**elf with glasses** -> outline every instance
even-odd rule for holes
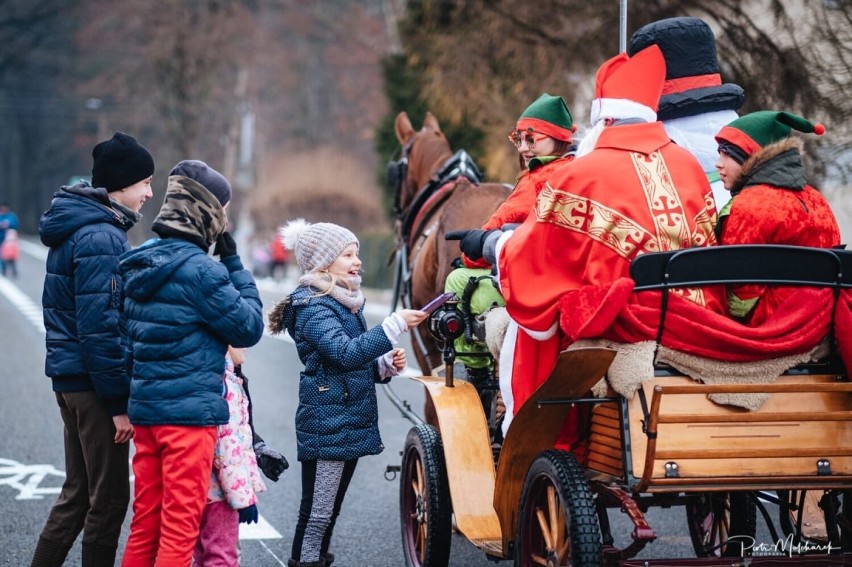
[[[505,225],[523,222],[532,211],[538,195],[545,186],[545,182],[555,168],[574,159],[576,147],[572,139],[576,129],[570,112],[562,97],[544,93],[524,110],[513,129],[509,132],[509,140],[516,147],[521,171],[514,189],[505,202],[499,206],[480,230],[450,232],[445,236],[450,240],[454,239],[461,240],[462,266],[449,274],[445,287],[446,291],[454,291],[460,298],[471,277],[478,278],[491,272],[491,264],[482,257],[482,239],[490,230],[501,228]],[[470,307],[473,314],[483,313],[494,306],[503,306],[504,302],[498,290],[486,279],[482,279],[471,298]],[[469,370],[489,367],[492,363],[490,359],[483,357],[460,357]],[[483,346],[469,343],[465,337],[460,337],[454,346],[459,353],[481,350]]]

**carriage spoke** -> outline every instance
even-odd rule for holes
[[[541,508],[536,508],[536,515],[541,531],[543,537],[545,541],[545,546],[547,550],[553,549],[553,544],[551,540],[550,531],[545,515]]]
[[[555,549],[558,541],[558,517],[557,512],[558,504],[555,487],[551,486],[547,486],[547,495],[550,520],[550,530],[551,528],[550,540],[553,544],[548,548]]]
[[[566,558],[570,550],[570,539],[566,538],[563,545],[558,548],[557,558],[560,563],[562,562],[563,558]]]
[[[418,555],[420,556],[420,563],[423,564],[426,560],[426,524],[420,524],[420,529],[418,530],[417,543],[414,548],[419,551]]]

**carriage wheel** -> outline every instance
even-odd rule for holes
[[[403,550],[407,567],[446,566],[449,560],[451,529],[451,512],[448,483],[440,434],[430,425],[422,424],[414,427],[408,433],[403,452],[400,491],[400,508]]]
[[[591,567],[602,565],[601,536],[593,497],[583,471],[572,454],[557,450],[549,450],[542,453],[533,463],[526,476],[523,489],[517,531],[517,545],[515,565],[519,567],[529,567],[543,565],[550,567],[574,566]]]
[[[742,557],[744,548],[750,548],[756,533],[756,504],[748,494],[737,492],[730,493],[718,492],[709,492],[695,495],[686,502],[687,523],[694,550],[697,557]]]
[[[817,491],[823,496],[830,498],[828,511],[823,511],[826,531],[826,538],[810,538],[799,532],[797,524],[798,512],[792,508],[801,506],[808,491],[778,491],[779,502],[779,523],[785,536],[792,536],[793,545],[809,544],[819,548],[830,542],[833,550],[839,548],[842,553],[852,552],[852,491],[848,490],[841,491]]]

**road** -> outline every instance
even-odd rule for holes
[[[0,331],[4,340],[2,374],[2,410],[0,414],[0,498],[0,566],[19,567],[28,564],[39,533],[64,477],[62,425],[48,379],[44,375],[44,334],[40,308],[46,250],[31,240],[24,243],[19,280],[0,279]],[[282,451],[292,464],[278,483],[268,482],[268,491],[260,495],[261,524],[241,528],[242,565],[256,567],[287,565],[300,494],[298,466],[295,457],[294,415],[297,402],[297,381],[301,366],[292,343],[284,338],[267,336],[249,351],[244,371],[251,381],[255,425],[269,445]],[[386,448],[384,454],[361,459],[344,504],[331,547],[341,567],[391,567],[403,565],[398,504],[399,481],[384,479],[387,465],[398,465],[405,436],[412,425],[380,391],[380,428]],[[647,517],[660,538],[641,553],[640,557],[693,557],[682,508],[652,509]],[[476,567],[494,564],[462,536],[455,534],[452,541],[451,565]],[[393,381],[393,390],[416,410],[422,406],[423,396],[419,384],[403,377]],[[368,301],[369,317],[374,325],[389,311],[388,294],[372,293]],[[627,545],[632,528],[619,511],[610,511],[617,545]],[[286,293],[286,285],[262,282],[264,305],[267,310]],[[80,566],[79,540],[65,565]],[[129,511],[123,529],[121,547],[126,540],[130,519]]]

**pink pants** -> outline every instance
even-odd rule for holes
[[[199,536],[193,556],[193,567],[239,567],[238,545],[239,527],[239,514],[225,501],[209,502],[203,511]]]

